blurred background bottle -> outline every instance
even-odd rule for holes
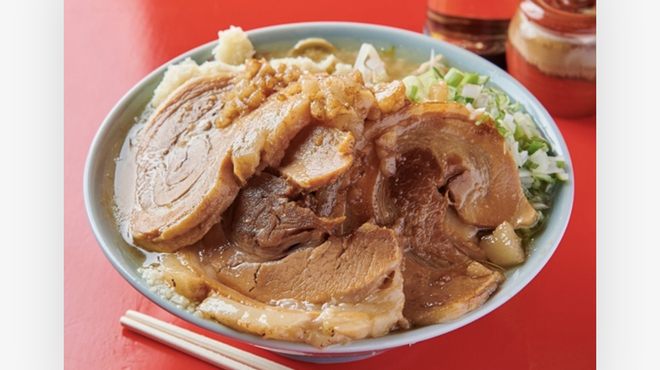
[[[511,19],[516,11],[521,0],[429,0],[427,7],[427,22],[425,28],[425,32],[432,37],[443,40],[462,47],[487,59],[506,70],[506,59],[505,55],[508,27]]]

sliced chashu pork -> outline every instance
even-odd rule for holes
[[[395,227],[400,236],[400,242],[403,248],[416,255],[428,265],[440,270],[461,272],[475,259],[486,259],[485,253],[476,245],[467,241],[458,242],[457,238],[452,238],[452,228],[448,225],[449,217],[447,211],[449,203],[446,197],[437,190],[442,184],[442,172],[440,165],[429,151],[424,149],[413,149],[401,154],[401,159],[397,163],[397,171],[388,181],[389,195],[391,199],[391,207],[397,221]]]
[[[401,271],[402,254],[394,231],[369,224],[365,224],[348,237],[332,237],[318,247],[298,250],[280,260],[268,262],[250,262],[250,257],[234,249],[217,226],[200,243],[161,257],[160,273],[176,292],[202,304],[197,308],[207,316],[231,327],[271,338],[306,342],[319,347],[351,340],[384,335],[393,329],[408,324],[402,315],[404,300]]]
[[[395,234],[391,229],[382,228],[369,224],[365,224],[350,235],[344,237],[330,236],[326,241],[315,247],[297,249],[281,259],[266,262],[238,250],[218,228],[214,228],[216,235],[210,235],[196,245],[182,249],[177,254],[189,260],[203,260],[202,264],[210,266],[213,273],[211,278],[251,298],[264,302],[288,300],[311,303],[322,303],[334,300],[351,301],[359,301],[381,286],[400,265],[402,254]]]
[[[130,228],[135,243],[147,249],[159,251],[171,251],[193,242],[203,234],[220,219],[214,210],[220,207],[228,206],[238,190],[238,185],[233,176],[227,148],[213,143],[229,143],[236,134],[234,130],[213,130],[213,117],[222,107],[222,97],[234,84],[233,75],[224,74],[208,78],[200,78],[190,81],[181,87],[153,113],[148,123],[138,137],[137,157],[136,204],[131,216]]]
[[[438,191],[438,182],[442,177],[438,162],[428,150],[414,149],[402,154],[397,164],[397,172],[390,178],[389,185],[394,211],[399,220],[395,226],[399,233],[399,241],[406,250],[403,271],[406,302],[403,315],[414,325],[419,326],[447,322],[460,317],[483,304],[505,278],[500,272],[487,268],[479,262],[486,259],[485,253],[476,245],[476,228],[463,223],[455,214],[446,197]]]
[[[379,136],[373,132],[373,122],[383,114],[395,112],[410,103],[406,95],[405,85],[399,81],[388,83],[382,83],[374,86],[374,94],[379,114],[375,117],[368,116],[363,128],[355,138],[353,153],[353,165],[335,181],[319,188],[315,195],[319,202],[319,213],[324,216],[345,217],[345,221],[339,226],[336,232],[340,235],[347,235],[364,223],[372,220],[379,225],[390,226],[394,220],[389,210],[387,190],[383,185],[386,178],[386,169],[377,156],[374,142]]]
[[[345,131],[321,125],[310,125],[301,131],[291,143],[284,158],[281,163],[279,168],[283,176],[307,191],[314,191],[323,186],[332,183],[353,164],[353,150],[354,138],[350,131]]]
[[[395,272],[388,284],[372,294],[362,303],[338,303],[330,302],[323,305],[292,305],[271,306],[252,300],[231,298],[214,292],[198,306],[198,311],[208,318],[213,319],[234,329],[255,334],[265,338],[307,343],[318,348],[323,348],[336,344],[343,344],[360,339],[381,337],[397,329],[409,327],[408,321],[401,315],[405,298],[402,289],[403,280],[400,272]]]
[[[211,226],[219,222],[222,213],[232,202],[241,187],[254,173],[279,164],[289,143],[301,129],[314,120],[325,119],[339,128],[368,115],[374,102],[373,95],[362,85],[359,74],[348,76],[304,75],[296,81],[290,82],[294,73],[283,69],[275,73],[266,62],[262,62],[252,76],[223,74],[192,79],[173,92],[154,112],[139,138],[137,153],[136,205],[130,220],[131,233],[137,245],[153,251],[171,252],[200,240]],[[326,91],[335,91],[335,97],[330,99],[320,93]],[[227,117],[232,117],[233,122],[227,124]],[[247,111],[236,113],[237,107]]]
[[[493,229],[506,220],[515,227],[533,226],[537,219],[537,213],[526,199],[519,178],[516,164],[507,147],[505,139],[498,131],[494,121],[490,118],[478,125],[470,117],[470,113],[463,105],[456,103],[439,103],[431,102],[411,105],[394,114],[385,116],[370,129],[376,134],[383,132],[379,136],[392,132],[396,133],[392,152],[395,157],[416,148],[426,148],[435,156],[439,164],[441,175],[440,186],[444,185],[443,191],[463,221],[474,226]]]
[[[404,315],[414,325],[426,325],[454,320],[482,305],[505,279],[501,272],[486,267],[480,261],[486,260],[485,254],[476,244],[478,227],[495,228],[500,222],[513,220],[517,226],[531,226],[536,220],[536,213],[523,194],[515,164],[493,122],[488,120],[477,127],[464,107],[451,104],[424,104],[410,107],[398,113],[401,117],[385,118],[375,125],[383,125],[384,135],[395,132],[394,141],[389,147],[396,169],[388,184],[401,241],[407,252],[404,259],[404,292],[406,296]],[[381,162],[388,155],[381,155]]]
[[[343,131],[350,131],[354,136],[361,131],[365,118],[377,115],[378,109],[372,92],[364,86],[360,72],[345,75],[305,74],[293,85],[305,100],[303,104],[280,93],[246,118],[253,124],[244,128],[234,142],[232,157],[235,174],[243,184],[253,174],[268,167],[275,167],[279,165],[290,142],[296,135],[310,120]],[[287,120],[295,117],[306,123],[295,130],[290,130],[288,126],[279,124],[280,120]],[[271,102],[274,109],[262,109]],[[305,111],[295,111],[299,107]],[[342,139],[350,141],[350,137]],[[349,147],[341,150],[347,151]]]
[[[481,306],[498,288],[505,279],[503,274],[488,268],[476,261],[471,261],[462,271],[453,271],[439,270],[428,266],[413,255],[407,253],[404,259],[404,290],[406,301],[403,313],[413,326],[422,326],[452,321]]]
[[[264,172],[258,176],[254,176],[241,191],[223,217],[228,238],[235,249],[265,260],[274,260],[285,256],[289,249],[297,246],[306,247],[319,245],[326,239],[336,225],[342,222],[343,218],[327,218],[317,216],[306,203],[300,188],[279,177]]]
[[[307,79],[303,82],[308,89],[316,91],[311,107],[311,112],[316,124],[305,128],[292,142],[280,164],[279,170],[283,176],[307,191],[313,192],[324,186],[331,186],[338,178],[351,168],[354,161],[354,147],[355,139],[362,136],[365,120],[378,118],[381,113],[381,104],[374,95],[373,91],[365,87],[362,76],[358,71],[345,75],[337,75],[332,78],[316,79]]]

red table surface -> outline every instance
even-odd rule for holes
[[[85,159],[92,140],[106,114],[128,90],[151,71],[184,52],[215,39],[218,31],[234,25],[247,30],[278,24],[307,21],[349,21],[387,25],[422,33],[427,1],[415,0],[398,2],[339,0],[325,2],[303,0],[270,2],[251,0],[228,2],[208,0],[183,1],[169,0],[67,0],[64,4],[64,187],[64,364],[66,369],[213,369],[211,365],[122,328],[118,319],[129,309],[135,309],[276,361],[296,369],[430,368],[495,369],[587,369],[596,367],[596,117],[575,120],[555,119],[569,147],[575,173],[575,201],[570,223],[556,253],[535,279],[515,297],[492,313],[464,327],[442,336],[386,352],[364,360],[336,365],[321,365],[296,361],[207,332],[178,319],[144,297],[120,276],[103,254],[90,228],[84,208],[82,183]]]

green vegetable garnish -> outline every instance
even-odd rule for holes
[[[463,75],[460,71],[455,68],[452,67],[447,73],[444,78],[448,86],[457,87],[461,81],[462,81],[464,76]]]

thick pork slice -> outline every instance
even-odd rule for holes
[[[321,348],[333,344],[362,338],[382,336],[397,328],[408,326],[408,321],[403,318],[404,296],[401,270],[402,254],[393,231],[366,223],[349,237],[331,237],[318,247],[296,250],[281,260],[266,262],[255,262],[233,247],[217,224],[202,241],[171,254],[163,255],[157,272],[173,291],[199,305],[197,311],[230,327],[269,338],[305,342]]]
[[[537,214],[524,195],[515,162],[507,148],[505,140],[499,133],[494,121],[489,118],[478,126],[470,116],[470,112],[463,106],[457,103],[439,103],[431,102],[411,105],[394,114],[384,116],[372,129],[375,132],[397,132],[394,155],[398,156],[416,148],[426,148],[434,155],[439,164],[441,178],[438,185],[463,221],[474,226],[493,229],[506,220],[515,227],[531,226],[537,221]]]
[[[494,271],[475,261],[470,262],[462,271],[453,271],[439,270],[426,265],[414,256],[407,254],[404,260],[404,292],[406,299],[403,313],[413,326],[421,326],[448,322],[459,318],[482,305],[498,288],[505,279],[504,275],[498,271]]]
[[[429,150],[413,149],[403,154],[397,165],[398,171],[390,179],[389,184],[395,210],[399,221],[396,226],[400,234],[399,239],[402,245],[406,250],[403,270],[405,299],[404,316],[414,325],[426,325],[451,321],[480,306],[498,287],[505,277],[499,272],[489,269],[474,260],[486,260],[485,254],[476,244],[476,228],[462,223],[455,214],[446,197],[437,190],[443,174],[438,163]]]
[[[270,300],[292,299],[305,302],[316,303],[330,302],[334,300],[358,303],[385,284],[389,284],[395,271],[401,263],[402,254],[397,242],[395,232],[369,224],[365,224],[354,233],[347,237],[331,237],[320,246],[293,253],[281,260],[262,264],[255,276],[254,287],[248,294],[261,301]]]
[[[254,176],[241,191],[230,208],[224,216],[227,236],[235,248],[247,254],[266,260],[273,260],[281,258],[292,248],[298,246],[315,246],[321,244],[328,236],[336,225],[342,222],[343,218],[327,218],[317,216],[314,212],[306,203],[300,189],[283,179],[264,172],[258,176]]]
[[[401,159],[397,164],[398,171],[389,180],[389,186],[393,209],[398,221],[396,228],[400,235],[400,242],[405,249],[414,254],[428,265],[439,270],[460,272],[475,259],[486,259],[485,253],[478,246],[467,241],[459,241],[452,237],[450,219],[447,213],[449,206],[448,199],[437,190],[443,184],[441,167],[429,151],[420,149],[413,149],[401,155]]]
[[[314,191],[323,186],[331,183],[347,170],[353,164],[353,145],[355,140],[351,132],[321,125],[310,125],[305,128],[291,143],[283,160],[280,165],[280,170],[284,176],[305,190]]]
[[[285,257],[278,260],[263,262],[236,249],[229,243],[214,247],[208,246],[228,239],[216,235],[213,240],[206,238],[198,246],[184,249],[179,252],[181,256],[186,255],[188,260],[203,259],[203,264],[210,266],[215,273],[213,279],[238,291],[247,296],[262,302],[272,302],[284,300],[312,303],[320,303],[332,301],[343,301],[358,302],[390,280],[392,273],[400,266],[402,255],[395,233],[391,230],[369,224],[365,224],[349,236],[341,237],[331,236],[324,242],[316,247],[296,249]]]
[[[506,146],[505,140],[490,119],[477,126],[465,107],[457,103],[422,103],[407,106],[396,112],[383,115],[378,121],[366,121],[363,134],[356,140],[353,165],[335,182],[321,188],[316,192],[321,215],[331,217],[345,216],[346,220],[338,229],[341,234],[349,233],[363,223],[372,220],[382,226],[391,226],[394,220],[390,192],[386,179],[395,175],[400,166],[405,166],[406,154],[421,150],[429,154],[427,162],[435,163],[435,173],[409,173],[412,182],[425,181],[424,176],[431,176],[436,189],[441,192],[462,223],[473,227],[493,229],[506,220],[516,227],[531,226],[537,221],[537,214],[524,195],[515,163]]]
[[[136,199],[130,226],[134,242],[138,245],[153,251],[169,252],[195,242],[214,224],[221,218],[217,211],[227,207],[238,192],[239,185],[233,175],[229,146],[237,134],[236,126],[221,130],[214,128],[214,117],[223,109],[223,97],[235,86],[234,75],[222,74],[216,76],[199,78],[189,81],[173,93],[152,115],[148,123],[138,137],[136,162],[137,166]]]

